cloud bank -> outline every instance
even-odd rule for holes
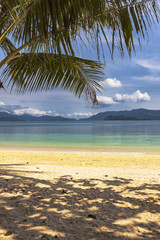
[[[5,105],[5,103],[1,102],[0,103],[0,112],[6,112],[10,114],[20,115],[27,114],[34,116],[41,116],[46,115],[55,116],[59,116],[59,114],[54,111],[43,111],[35,108],[23,107],[19,106],[21,105]]]
[[[97,96],[97,99],[100,105],[112,105],[117,103],[110,97],[104,96]]]
[[[140,90],[135,91],[134,93],[130,94],[118,94],[120,93],[115,94],[115,98],[113,98],[105,96],[97,96],[97,99],[101,107],[105,106],[109,106],[113,105],[118,104],[121,102],[130,101],[137,103],[137,102],[150,101],[151,99],[151,98],[147,92],[142,93]]]
[[[139,76],[141,77],[137,76],[132,76],[132,79],[135,80],[145,81],[152,82],[160,82],[160,76],[146,75],[144,76]]]
[[[116,94],[115,96],[117,101],[121,102],[122,101],[128,101],[137,102],[146,101],[150,101],[151,99],[151,98],[147,92],[143,93],[142,94],[140,90],[138,90],[132,94],[128,95],[130,94],[122,94],[124,95],[120,94]]]
[[[10,114],[19,115],[27,114],[30,115],[39,117],[42,116],[46,115],[51,116],[65,116],[62,114],[60,114],[54,111],[47,111],[41,110],[34,108],[27,107],[23,107],[19,105],[6,105],[5,103],[1,102],[0,103],[0,112],[6,112]],[[76,112],[68,114],[67,113],[66,117],[73,118],[80,118],[91,117],[93,114],[90,112],[86,113],[80,112]]]
[[[155,63],[157,62],[152,62],[149,60],[143,59],[139,59],[141,60],[135,60],[136,63],[141,66],[148,69],[153,70],[160,71],[160,64]]]
[[[77,112],[73,113],[67,114],[67,117],[73,117],[77,118],[82,117],[91,117],[93,114],[90,112],[86,113],[82,113]]]

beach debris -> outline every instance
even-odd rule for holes
[[[12,235],[13,232],[11,231],[7,231],[9,232],[6,232],[4,236],[7,236]]]
[[[43,197],[41,196],[36,197],[39,199],[43,199]]]
[[[10,200],[16,200],[18,198],[15,196],[11,197],[10,196]]]
[[[41,240],[50,240],[54,238],[52,237],[50,237],[45,234],[41,237]],[[57,239],[59,237],[56,235],[53,237]]]
[[[19,191],[24,192],[25,192],[25,189],[24,188]]]
[[[108,175],[105,175],[105,177],[108,177]]]
[[[46,219],[44,219],[43,221],[42,219],[42,224],[46,223]]]
[[[43,236],[42,234],[41,240],[50,240],[50,239],[45,233]]]
[[[27,222],[27,219],[25,219],[21,222]]]
[[[96,219],[97,218],[95,214],[88,214],[88,218]]]

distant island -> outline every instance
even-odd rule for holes
[[[98,120],[105,121],[111,121],[120,120],[118,121],[124,120],[122,121],[129,120],[134,120],[132,121],[141,120],[160,120],[160,110],[151,110],[140,108],[142,109],[138,109],[119,111],[111,111],[101,112],[88,118],[79,119],[79,121],[100,121]],[[11,114],[7,112],[0,112],[0,121],[77,121],[76,119],[72,118],[67,118],[60,116],[51,116],[47,115],[41,116],[34,116],[27,114],[19,115]]]
[[[0,112],[0,121],[70,121],[75,119],[60,117],[62,116],[51,116],[47,115],[41,116],[34,116],[27,114],[20,115],[10,114],[6,112]]]
[[[109,121],[116,120],[140,120],[134,117],[130,117],[122,115],[120,115],[116,116],[110,115],[103,120],[105,120]]]
[[[150,110],[141,108],[139,109],[128,110],[118,111],[111,111],[101,112],[97,114],[90,117],[91,118],[84,119],[82,120],[92,121],[103,120],[107,121],[120,120],[160,120],[160,110]]]

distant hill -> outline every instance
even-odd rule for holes
[[[92,117],[86,119],[82,119],[85,120],[89,121],[102,120],[160,120],[160,110],[150,110],[144,109],[140,108],[142,109],[135,109],[127,111],[128,110],[120,111],[110,111],[102,112],[92,116]]]
[[[13,116],[15,115],[12,115],[6,112],[0,112],[0,121],[17,121],[17,119]]]
[[[160,120],[160,110],[156,110],[138,109],[132,109],[134,110],[126,111],[128,110],[120,111],[108,111],[99,113],[89,118],[81,119],[78,121],[90,121],[103,120],[107,121],[120,120]],[[10,114],[6,112],[0,112],[0,121],[77,121],[76,119],[66,118],[59,116],[55,117],[46,115],[38,117],[27,114],[19,115]]]
[[[122,115],[115,116],[111,115],[108,116],[108,117],[103,120],[107,120],[109,121],[114,120],[138,120],[138,119],[134,117],[130,117]]]
[[[57,117],[45,115],[40,117],[33,116],[28,114],[18,115],[8,114],[10,113],[4,112],[0,112],[0,121],[72,121],[76,119],[64,118],[60,116],[57,116]]]

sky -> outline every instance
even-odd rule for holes
[[[126,57],[122,60],[118,52],[115,53],[114,62],[112,61],[104,43],[105,64],[103,80],[102,82],[104,89],[101,94],[97,93],[97,98],[99,102],[99,106],[94,106],[82,99],[76,98],[73,94],[59,90],[29,94],[19,95],[14,92],[10,93],[9,89],[4,90],[0,88],[0,112],[5,111],[10,113],[19,115],[25,113],[37,116],[46,115],[60,116],[59,115],[66,117],[80,118],[89,117],[99,112],[124,110],[128,110],[140,108],[155,109],[160,109],[160,33],[160,25],[152,27],[146,40],[142,40],[142,49],[139,48],[138,43],[136,46],[136,55],[132,54],[131,60],[126,53]],[[89,59],[97,60],[97,56],[96,51],[89,46],[86,48],[80,51],[80,56]],[[3,57],[3,54],[0,50],[0,61]]]

